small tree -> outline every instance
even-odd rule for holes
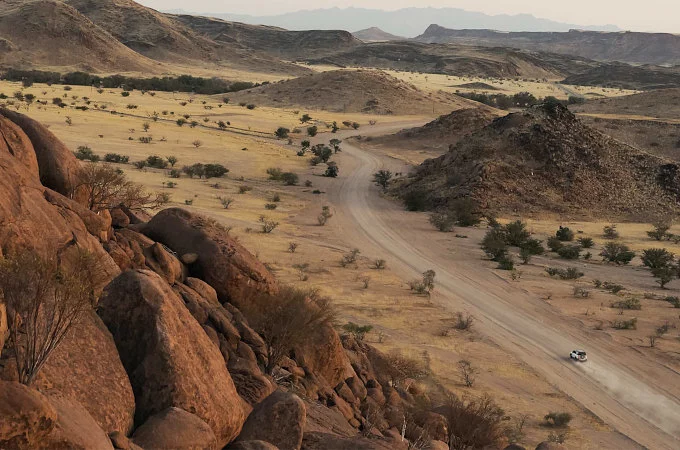
[[[641,257],[643,265],[651,269],[655,269],[664,268],[669,266],[673,264],[674,260],[674,254],[669,252],[665,249],[659,248],[651,248],[643,251]]]
[[[339,168],[336,162],[329,162],[326,170],[324,174],[325,177],[335,178],[338,176],[339,172]]]
[[[219,197],[218,198],[219,200],[224,209],[229,209],[231,205],[232,203],[233,205],[234,200],[233,198]]]
[[[297,174],[290,172],[285,172],[281,174],[280,179],[286,186],[296,186],[299,182],[299,177]]]
[[[341,151],[340,145],[342,141],[338,139],[331,139],[329,143],[335,154]]]
[[[600,254],[603,258],[603,260],[616,263],[618,265],[627,265],[635,256],[634,252],[630,251],[629,247],[623,244],[615,242],[608,242],[604,247]]]
[[[499,261],[506,257],[508,252],[505,233],[502,229],[493,228],[488,230],[482,241],[481,245],[482,249],[491,260],[495,261]]]
[[[366,325],[362,326],[352,322],[348,322],[348,323],[342,326],[343,330],[348,334],[352,335],[355,339],[359,341],[363,341],[366,335],[374,328],[370,325]]]
[[[10,254],[0,261],[0,292],[8,308],[8,322],[10,337],[17,368],[19,382],[26,385],[31,385],[40,370],[73,327],[87,311],[92,309],[96,300],[94,291],[97,284],[96,273],[97,261],[90,254],[80,250],[66,264],[60,265],[56,258],[43,258],[34,252],[26,250],[15,254]]]
[[[489,396],[485,394],[480,400],[464,400],[452,394],[444,408],[444,416],[447,421],[449,436],[449,449],[454,450],[463,450],[489,448],[498,448],[501,443],[503,431],[501,425],[505,412],[497,406]]]
[[[265,373],[271,374],[283,358],[292,351],[306,345],[314,345],[317,339],[335,321],[335,313],[328,299],[320,297],[315,291],[306,291],[285,286],[276,295],[272,295],[263,293],[243,302],[241,309],[249,323],[264,340],[267,354],[267,363],[265,367]]]
[[[617,239],[621,236],[617,230],[617,226],[615,224],[611,224],[604,227],[603,228],[603,236],[607,239]]]
[[[391,171],[383,169],[373,174],[373,181],[379,186],[383,188],[383,190],[387,190],[390,180],[394,177]]]
[[[201,141],[197,139],[192,142],[192,144],[195,148],[199,148],[203,145],[202,141]]]
[[[544,419],[549,426],[558,427],[566,427],[572,419],[572,415],[567,412],[550,412],[544,416]]]
[[[439,212],[431,214],[429,218],[429,222],[438,230],[442,232],[452,232],[455,221],[455,217],[447,212]]]
[[[262,231],[264,234],[268,234],[278,227],[279,223],[273,220],[269,219],[264,216],[260,216],[259,221],[261,223]]]
[[[678,268],[671,266],[665,266],[663,267],[652,268],[651,272],[653,276],[662,289],[675,278],[677,277]]]
[[[275,132],[275,136],[280,139],[285,139],[289,137],[290,130],[287,128],[283,127],[279,127]]]
[[[471,363],[467,360],[461,360],[458,362],[458,366],[461,377],[466,387],[470,387],[474,386],[476,369],[473,368]]]
[[[519,220],[509,223],[505,227],[505,239],[508,245],[513,246],[519,247],[526,241],[530,238],[531,234],[526,228],[526,223]]]
[[[318,222],[320,226],[324,226],[327,222],[333,215],[330,210],[329,206],[324,206],[323,205],[321,214],[318,217]]]
[[[131,209],[139,209],[145,207],[151,207],[157,204],[155,199],[144,191],[143,187],[128,180],[124,173],[108,165],[87,164],[83,168],[80,184],[75,188],[84,190],[87,195],[87,205],[89,209],[96,212],[120,206],[125,206]]]
[[[654,229],[652,231],[648,231],[647,234],[649,237],[658,241],[668,239],[672,236],[667,232],[671,229],[671,224],[665,221],[661,221],[653,224]]]
[[[178,161],[178,160],[175,156],[169,156],[166,158],[171,167],[175,168],[174,167],[175,165]]]
[[[574,240],[574,232],[570,229],[567,227],[563,227],[561,225],[556,233],[556,237],[561,241],[566,242],[570,242]]]
[[[312,119],[310,115],[305,113],[305,114],[302,115],[299,120],[303,124],[307,123]]]
[[[310,137],[314,137],[317,135],[318,131],[318,130],[317,126],[312,126],[307,128],[307,133]]]

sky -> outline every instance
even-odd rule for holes
[[[136,0],[142,4],[159,10],[181,9],[191,12],[248,14],[260,16],[277,14],[305,9],[314,9],[350,6],[390,10],[408,7],[452,7],[492,14],[514,14],[527,13],[542,18],[581,25],[597,25],[614,24],[625,30],[669,32],[680,33],[680,0],[646,0],[642,2],[629,0],[437,0],[319,0],[313,3],[306,0],[190,0]]]

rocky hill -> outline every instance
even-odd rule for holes
[[[364,42],[376,42],[393,41],[406,40],[406,38],[394,35],[395,34],[388,33],[377,27],[371,27],[369,28],[354,32],[352,34],[354,37]]]
[[[454,95],[441,92],[434,94],[424,93],[413,86],[380,71],[364,70],[340,70],[320,73],[267,85],[230,95],[232,101],[253,103],[258,106],[289,107],[299,107],[340,112],[356,112],[374,114],[432,114],[433,110],[441,114],[474,103]]]
[[[155,62],[135,52],[118,41],[108,32],[90,21],[68,4],[55,0],[7,0],[0,3],[0,65],[15,67],[68,67],[74,70],[100,71],[105,70],[136,71],[145,71],[154,72],[158,70]]]
[[[90,209],[92,191],[85,175],[88,171],[48,129],[27,117],[4,109],[0,111],[0,241],[2,297],[0,304],[0,448],[175,449],[302,449],[356,448],[382,450],[407,448],[398,431],[407,422],[406,438],[443,446],[449,440],[446,416],[432,412],[439,393],[409,376],[419,373],[393,364],[394,360],[350,336],[339,336],[329,321],[305,322],[298,317],[321,317],[326,305],[313,295],[280,285],[268,269],[215,222],[178,208],[166,209],[152,217],[124,202]],[[73,326],[31,383],[20,377],[18,351],[26,346],[24,330],[40,336],[46,323],[33,321],[12,303],[13,293],[28,286],[3,275],[16,268],[32,280],[36,265],[23,266],[20,261],[51,261],[60,275],[56,283],[76,277],[87,283],[87,305],[77,317]],[[279,314],[307,329],[303,338],[285,346],[288,321],[272,326]],[[77,265],[80,254],[97,261],[85,267]],[[5,340],[8,328],[16,331],[17,340]],[[63,305],[73,297],[58,297],[55,304]],[[78,283],[65,288],[75,297]],[[18,257],[26,252],[33,256],[28,260]]]
[[[677,213],[680,190],[680,167],[672,162],[626,145],[585,125],[567,109],[558,104],[546,104],[500,118],[481,130],[461,140],[441,157],[425,161],[397,190],[404,198],[425,197],[424,207],[430,209],[446,208],[449,203],[458,198],[471,197],[485,210],[496,212],[528,214],[553,213],[572,216],[637,218],[641,219],[660,214]]]
[[[589,101],[581,105],[574,105],[569,108],[576,113],[618,115],[622,116],[631,115],[653,118],[666,119],[680,119],[680,89],[676,88],[672,88],[639,93],[634,95],[615,97]]]
[[[368,43],[346,51],[339,52],[322,57],[307,59],[310,63],[335,65],[341,67],[368,67],[430,73],[439,73],[458,76],[499,77],[514,77],[559,79],[570,75],[583,73],[601,64],[594,61],[581,58],[555,54],[524,51],[498,47],[494,48],[464,45],[442,44],[427,44],[409,41],[394,41]]]
[[[346,31],[330,30],[289,31],[281,28],[246,24],[205,17],[185,15],[180,15],[172,17],[200,35],[207,37],[215,42],[227,45],[238,45],[267,53],[275,57],[292,60],[313,57],[353,48],[362,43]]]
[[[402,130],[394,134],[371,139],[372,145],[385,145],[391,148],[397,148],[417,150],[428,149],[436,150],[437,149],[446,150],[450,145],[454,145],[466,136],[480,130],[489,124],[502,113],[492,108],[481,105],[480,107],[460,109],[444,115],[421,127]]]
[[[570,55],[601,61],[616,61],[637,64],[674,65],[680,64],[680,35],[664,33],[612,32],[571,30],[567,32],[504,32],[485,29],[451,29],[436,25],[430,25],[423,34],[414,39],[420,42],[433,43],[451,43],[495,47],[499,46]]]
[[[574,85],[611,87],[615,88],[637,90],[651,90],[672,88],[680,86],[680,70],[677,68],[671,68],[652,66],[634,66],[618,63],[611,63],[592,68],[581,73],[571,75],[562,81],[562,83]]]

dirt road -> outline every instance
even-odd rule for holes
[[[378,188],[371,183],[372,174],[381,168],[399,167],[397,162],[369,153],[345,142],[340,160],[341,176],[329,191],[329,198],[335,205],[342,235],[350,237],[356,246],[386,259],[393,270],[406,280],[417,278],[427,269],[436,270],[436,300],[453,311],[460,310],[462,305],[477,318],[478,328],[508,352],[508,358],[522,360],[541,374],[550,382],[614,428],[631,439],[630,448],[639,448],[635,443],[651,449],[680,449],[680,374],[652,362],[639,354],[618,346],[602,336],[584,328],[580,322],[560,316],[546,303],[518,287],[496,276],[481,263],[479,256],[464,260],[452,258],[446,249],[425,238],[413,226],[412,213],[406,212],[398,205],[381,197]],[[570,362],[568,352],[581,347],[589,352],[589,362],[584,364]]]

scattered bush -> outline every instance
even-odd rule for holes
[[[626,320],[620,319],[622,320],[616,320],[612,323],[612,327],[619,330],[636,330],[637,328],[637,318],[631,318],[633,319]]]
[[[611,303],[611,308],[626,310],[641,310],[642,306],[640,300],[636,298],[631,297],[626,299]]]
[[[101,159],[99,156],[95,154],[91,148],[87,146],[79,146],[74,154],[77,159],[86,161],[97,162]]]
[[[387,170],[380,170],[373,174],[373,179],[374,183],[383,188],[383,190],[387,190],[390,181],[393,177],[392,171]]]
[[[337,177],[339,173],[339,169],[338,165],[334,162],[329,162],[326,170],[324,173],[324,177],[336,178]]]
[[[370,325],[366,325],[362,326],[352,322],[348,322],[347,324],[343,325],[342,329],[348,334],[352,336],[359,341],[363,341],[366,335],[374,328]]]
[[[275,203],[266,203],[265,205],[265,209],[269,210],[273,210],[277,209],[278,205]]]
[[[635,256],[634,252],[630,251],[629,247],[623,244],[615,242],[608,242],[604,247],[600,254],[606,262],[612,262],[618,265],[627,265]]]
[[[574,260],[580,258],[581,247],[577,245],[571,245],[567,246],[564,246],[557,251],[557,253],[561,258],[565,259]]]
[[[464,314],[461,312],[457,312],[454,327],[457,330],[463,331],[467,331],[471,329],[474,321],[474,317],[469,314]]]
[[[647,234],[649,237],[658,241],[666,240],[670,239],[672,235],[667,232],[671,229],[671,224],[667,222],[658,222],[653,225],[654,227],[653,231],[648,231]]]
[[[573,267],[569,267],[566,269],[562,269],[553,267],[549,267],[544,270],[551,276],[557,276],[561,279],[566,280],[573,280],[578,279],[584,276],[584,273],[580,272],[577,268]]]
[[[219,197],[218,198],[219,200],[224,209],[229,209],[231,205],[232,203],[233,205],[234,200],[233,198]]]
[[[327,222],[333,215],[330,210],[331,209],[327,206],[323,206],[321,214],[318,217],[318,222],[320,226],[324,226]]]
[[[360,253],[361,253],[360,250],[355,248],[355,249],[344,255],[340,262],[341,267],[345,268],[347,266],[356,264],[357,258]]]
[[[104,162],[115,163],[124,164],[129,162],[129,157],[114,153],[107,153],[104,157]]]
[[[244,194],[253,190],[254,189],[250,186],[244,185],[240,186],[239,187],[239,194]]]
[[[531,235],[529,231],[526,228],[526,223],[519,220],[509,223],[504,227],[505,231],[505,239],[508,245],[512,246],[519,247],[529,239]]]
[[[279,223],[264,216],[260,216],[259,221],[261,224],[262,231],[264,234],[268,234],[278,227]]]
[[[313,137],[317,136],[318,130],[317,126],[312,126],[307,128],[307,132],[308,136]]]
[[[578,239],[578,241],[579,245],[584,249],[589,249],[593,247],[594,246],[594,242],[592,238],[586,237],[582,237]]]
[[[655,269],[664,268],[669,266],[673,264],[674,260],[674,254],[669,252],[665,249],[659,248],[651,248],[643,251],[641,257],[643,265],[651,269]]]
[[[282,173],[280,178],[283,183],[287,186],[293,186],[297,185],[299,181],[299,177],[297,174],[290,172],[285,172],[283,173]]]
[[[287,139],[289,136],[290,130],[287,128],[283,127],[279,127],[275,132],[275,136],[280,139]]]
[[[482,241],[481,246],[482,249],[489,258],[494,261],[500,261],[507,256],[508,251],[505,233],[504,230],[493,228],[488,230]]]
[[[572,415],[567,412],[551,412],[544,416],[544,421],[545,420],[548,426],[557,427],[565,427],[569,424],[572,419]]]
[[[570,229],[567,227],[563,227],[561,225],[556,233],[556,238],[563,242],[570,242],[574,240],[574,232]]]
[[[547,243],[548,248],[553,252],[558,252],[561,248],[565,247],[564,246],[563,242],[558,239],[559,238],[553,236],[553,237],[548,238]]]
[[[486,393],[478,400],[473,399],[465,400],[454,395],[450,396],[448,402],[442,409],[442,414],[446,418],[449,434],[449,449],[454,450],[461,450],[491,448],[500,448],[503,437],[502,421],[505,413]]]
[[[149,156],[146,160],[147,166],[159,169],[164,169],[168,166],[168,162],[163,158],[161,156],[153,155]]]
[[[455,221],[455,217],[447,212],[437,212],[439,213],[434,213],[429,216],[429,221],[435,228],[441,232],[452,232]]]
[[[210,163],[204,165],[204,175],[206,179],[215,178],[222,178],[225,174],[229,172],[229,169],[220,164],[214,164]]]
[[[607,239],[617,239],[621,236],[617,230],[617,229],[616,225],[612,224],[608,225],[603,228],[603,236]]]

